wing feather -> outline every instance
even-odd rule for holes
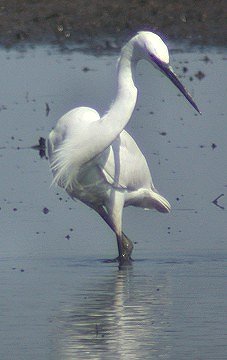
[[[56,127],[50,133],[48,141],[48,153],[50,162],[50,166],[54,176],[53,183],[65,188],[70,187],[72,183],[76,178],[82,162],[86,162],[85,156],[81,148],[80,144],[83,144],[83,132],[87,132],[91,123],[100,119],[99,114],[91,108],[79,107],[70,111],[59,120]],[[78,142],[74,142],[76,138]]]
[[[148,188],[154,188],[152,180],[148,166],[145,158],[132,137],[124,130],[123,130],[119,137],[116,139],[108,149],[108,154],[105,159],[106,160],[99,165],[103,173],[106,178],[106,181],[113,185],[130,190],[136,190],[143,187]]]

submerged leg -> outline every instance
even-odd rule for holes
[[[111,219],[106,210],[102,207],[98,208],[100,209],[96,209],[96,210],[99,214],[110,227],[115,233],[116,234],[118,247],[119,257],[118,256],[117,260],[125,259],[128,261],[132,261],[131,256],[131,254],[133,250],[133,244],[131,240],[127,237],[125,233],[121,231],[121,235],[117,234],[116,229]]]
[[[122,244],[125,252],[127,252],[129,259],[132,260],[131,258],[131,254],[133,250],[133,246],[134,247],[132,242],[124,233],[123,231],[122,233]]]
[[[122,216],[124,204],[124,193],[122,192],[113,190],[110,197],[108,202],[105,206],[109,217],[113,226],[116,236],[118,245],[119,257],[119,261],[120,265],[128,264],[131,263],[131,256],[132,248],[129,243],[127,237],[122,234]]]
[[[103,219],[115,233],[116,234],[118,247],[119,256],[117,259],[121,264],[122,260],[124,263],[126,262],[130,263],[132,261],[131,256],[131,255],[133,248],[133,244],[131,240],[125,235],[125,233],[118,229],[116,227],[113,220],[111,219],[114,218],[115,220],[115,224],[117,221],[118,225],[118,228],[122,229],[121,228],[121,219],[120,221],[115,218],[117,217],[115,216],[110,216],[103,206],[96,207],[92,206],[94,209]],[[118,214],[118,218],[122,216],[122,208],[120,213]]]

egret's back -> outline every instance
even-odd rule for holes
[[[154,187],[148,165],[146,160],[133,138],[124,130],[116,138],[103,152],[93,157],[92,144],[98,140],[94,137],[89,144],[84,144],[84,140],[83,133],[87,133],[91,124],[100,120],[98,113],[94,109],[80,107],[73,110],[64,115],[58,122],[56,126],[49,135],[48,150],[51,166],[53,172],[54,178],[53,182],[64,188],[72,198],[77,198],[86,203],[95,205],[100,204],[107,207],[114,191],[120,191],[124,196],[124,205],[132,205],[144,208],[155,208],[159,211],[166,212],[170,211],[170,206],[166,199],[161,196]],[[89,151],[86,150],[88,145]]]
[[[84,139],[85,135],[89,132],[89,125],[94,122],[100,120],[99,114],[93,109],[85,107],[79,107],[70,111],[60,118],[55,128],[50,132],[48,140],[48,154],[51,168],[54,177],[53,182],[66,189],[74,177],[76,177],[81,165],[92,158],[92,144],[88,144]]]

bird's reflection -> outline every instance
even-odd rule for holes
[[[164,356],[168,353],[168,323],[169,309],[168,282],[165,275],[161,274],[154,276],[135,273],[132,267],[106,276],[98,284],[95,280],[93,285],[84,290],[83,294],[79,300],[77,295],[70,305],[65,305],[60,315],[60,329],[58,341],[58,351],[61,359],[155,359]]]

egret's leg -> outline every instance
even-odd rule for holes
[[[111,210],[115,207],[111,207],[110,214],[109,213],[102,205],[98,206],[92,203],[86,203],[89,207],[93,209],[98,213],[114,232],[117,238],[117,241],[119,256],[116,260],[120,262],[122,258],[125,263],[127,259],[127,261],[130,262],[132,261],[131,256],[133,248],[133,244],[132,242],[125,234],[121,229],[122,225],[122,216],[123,204],[123,200],[122,197],[120,202],[118,202],[118,208],[121,210],[117,213],[116,211]],[[118,214],[118,216],[115,215]]]
[[[124,194],[121,192],[117,191],[113,191],[109,199],[109,201],[105,206],[107,214],[108,219],[109,218],[116,236],[117,240],[119,255],[119,260],[120,264],[130,263],[131,261],[131,254],[133,246],[125,234],[122,233],[122,215],[124,203]]]
[[[129,258],[131,259],[131,254],[133,250],[133,246],[134,247],[132,242],[124,233],[123,231],[122,233],[122,241],[123,247],[125,252],[127,252]]]
[[[121,239],[120,241],[122,245],[119,244],[118,248],[119,250],[119,247],[122,247],[122,252],[126,254],[129,259],[132,260],[131,258],[131,254],[133,250],[133,245],[132,241],[128,238],[124,232],[122,231],[121,235]],[[110,227],[115,233],[117,237],[114,226],[107,212],[106,211],[103,207],[100,207],[95,209],[103,219]]]

